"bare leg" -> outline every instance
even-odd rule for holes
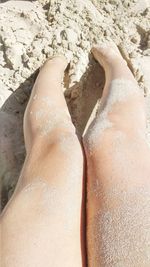
[[[81,243],[81,214],[82,194],[83,172],[83,159],[82,150],[71,121],[63,94],[61,84],[62,77],[67,64],[63,57],[56,57],[51,60],[47,61],[41,69],[36,81],[25,113],[24,122],[25,143],[27,151],[26,159],[15,193],[3,213],[1,220],[2,267],[24,267],[61,266],[70,267],[82,266]]]
[[[101,105],[97,113],[97,116],[89,128],[84,138],[84,143],[87,159],[88,179],[87,190],[88,194],[87,211],[87,219],[88,261],[89,267],[146,267],[150,266],[150,162],[150,151],[145,138],[146,120],[144,102],[144,98],[140,92],[136,82],[114,43],[107,43],[103,46],[95,47],[92,51],[96,59],[101,63],[105,70],[106,76],[106,82]]]

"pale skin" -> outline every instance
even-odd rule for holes
[[[96,267],[129,267],[133,266],[140,267],[146,267],[150,266],[148,241],[150,237],[147,230],[150,226],[149,221],[150,187],[149,183],[150,165],[150,151],[144,136],[146,129],[146,119],[144,103],[144,98],[138,89],[133,94],[127,93],[126,97],[112,102],[112,90],[117,91],[118,81],[112,87],[112,81],[122,79],[122,90],[126,90],[128,86],[132,85],[130,89],[138,88],[136,82],[126,63],[121,56],[115,44],[107,43],[103,47],[99,46],[93,47],[92,52],[96,60],[103,66],[106,76],[106,82],[102,98],[102,111],[107,111],[107,119],[112,125],[103,129],[95,134],[95,127],[99,127],[100,113],[90,126],[83,138],[83,142],[87,164],[87,218],[87,245],[84,244],[83,224],[84,204],[83,206],[85,184],[84,183],[84,158],[81,145],[76,135],[74,127],[71,121],[61,87],[61,82],[67,63],[64,57],[60,56],[47,61],[41,69],[34,86],[24,117],[24,132],[27,155],[15,192],[2,214],[1,219],[1,250],[2,267],[34,267],[52,266],[77,267],[83,266]],[[85,247],[87,247],[87,264],[85,260]]]
[[[67,63],[64,57],[56,57],[51,60],[47,61],[41,69],[34,86],[24,117],[24,131],[27,154],[15,193],[2,214],[1,224],[2,246],[2,266],[24,267],[43,266],[62,266],[71,267],[82,266],[81,239],[81,217],[83,173],[83,153],[68,112],[62,89],[61,82]]]
[[[150,238],[150,219],[149,221],[150,213],[150,150],[145,138],[146,126],[146,118],[144,96],[140,91],[134,78],[126,63],[121,56],[117,47],[113,44],[107,44],[103,47],[94,47],[92,51],[95,57],[105,70],[106,80],[105,86],[102,98],[102,112],[108,111],[107,118],[111,124],[111,126],[93,134],[94,128],[98,123],[103,113],[98,113],[96,121],[92,123],[85,135],[84,141],[87,163],[87,190],[88,194],[87,209],[87,244],[88,266],[91,267],[148,267],[150,264],[150,250],[149,246]],[[123,100],[113,100],[121,91],[126,89],[127,93]],[[101,119],[100,123],[104,123]],[[110,108],[109,105],[113,102]]]

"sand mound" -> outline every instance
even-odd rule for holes
[[[68,73],[65,78],[64,86],[66,99],[74,122],[80,134],[83,132],[88,119],[97,100],[101,96],[101,92],[104,84],[104,72],[93,59],[90,53],[91,46],[95,43],[110,38],[114,40],[135,76],[146,98],[149,107],[150,97],[150,80],[147,73],[150,65],[150,32],[149,28],[150,16],[149,1],[128,0],[124,1],[118,0],[57,0],[40,0],[38,1],[0,1],[0,104],[1,108],[0,115],[0,120],[1,124],[0,131],[0,178],[3,184],[2,191],[3,205],[6,203],[13,190],[15,184],[24,158],[24,150],[22,128],[22,118],[27,101],[36,75],[36,71],[48,57],[57,54],[65,54],[70,62],[70,67]],[[150,110],[148,110],[148,129],[150,129]],[[20,131],[15,131],[17,126]],[[10,153],[12,156],[13,160],[10,159]]]

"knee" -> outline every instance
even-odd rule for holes
[[[30,165],[34,164],[34,162],[44,162],[44,160],[49,161],[53,157],[54,160],[54,156],[57,157],[61,158],[67,162],[70,158],[70,161],[77,161],[77,158],[81,162],[83,162],[83,153],[82,146],[76,134],[68,129],[55,129],[51,135],[47,137],[43,138],[37,135],[32,142],[29,147],[26,148],[30,161]]]
[[[90,156],[99,156],[107,151],[112,151],[112,149],[118,146],[121,146],[121,144],[125,144],[127,139],[128,139],[128,136],[126,132],[120,129],[116,129],[115,127],[106,128],[106,129],[102,131],[96,131],[92,130],[86,133],[86,134],[83,139],[83,142],[86,153]]]
[[[67,130],[67,131],[62,130],[58,131],[56,129],[53,141],[54,145],[61,151],[68,154],[70,157],[74,154],[78,155],[78,156],[82,155],[82,147],[79,140],[77,136],[74,132]]]

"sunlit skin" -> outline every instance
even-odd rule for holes
[[[82,245],[83,234],[81,233],[82,215],[81,206],[82,208],[83,174],[83,154],[81,146],[76,135],[74,127],[71,120],[64,97],[61,84],[67,62],[64,56],[59,56],[47,61],[42,67],[34,85],[30,99],[25,112],[24,121],[24,128],[25,144],[27,153],[26,158],[17,186],[16,191],[3,212],[1,220],[2,246],[2,258],[1,266],[5,267],[46,266],[63,266],[70,267],[83,266]]]
[[[150,185],[149,181],[150,175],[150,150],[147,144],[145,136],[146,132],[146,118],[144,98],[131,72],[115,44],[107,42],[102,46],[97,46],[93,47],[92,51],[95,58],[103,67],[105,71],[106,81],[101,102],[101,113],[98,112],[97,119],[92,123],[84,137],[84,145],[86,154],[87,166],[87,249],[89,267],[111,266],[116,267],[120,266],[124,267],[137,266],[148,267],[150,263],[149,255],[150,251],[148,244],[150,240],[150,222],[149,218],[150,214]],[[102,121],[102,113],[105,115]],[[97,129],[102,129],[98,133]],[[126,93],[122,91],[126,89]]]
[[[47,60],[42,67],[34,85],[24,116],[24,135],[27,155],[15,192],[3,212],[1,218],[1,250],[2,267],[41,267],[45,266],[54,267],[86,267],[119,267],[146,267],[150,266],[148,255],[150,252],[147,244],[150,239],[149,229],[150,201],[149,197],[150,189],[149,181],[150,167],[150,152],[145,138],[146,124],[145,106],[144,99],[133,76],[126,63],[120,54],[117,46],[113,43],[106,42],[103,46],[96,46],[92,48],[92,54],[105,70],[106,81],[103,93],[101,110],[105,116],[103,121],[99,111],[97,117],[89,127],[83,138],[83,145],[80,144],[65,101],[61,83],[67,64],[65,57],[59,56]],[[87,190],[87,206],[84,205],[84,194]],[[84,222],[85,207],[87,212],[86,217],[86,229]],[[88,233],[85,245],[84,232]],[[85,259],[86,255],[85,248],[87,248],[87,264]],[[122,90],[126,90],[122,97]],[[121,97],[116,96],[118,91]],[[83,152],[82,145],[85,151],[85,157]],[[83,170],[85,165],[87,169]]]

